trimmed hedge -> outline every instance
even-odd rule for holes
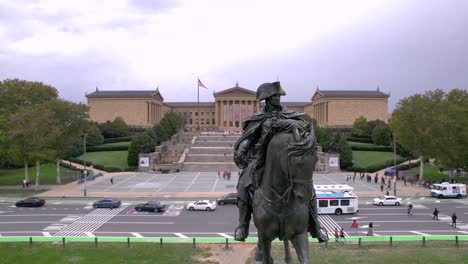
[[[354,142],[369,143],[374,144],[373,140],[371,138],[365,137],[367,138],[357,137],[349,137],[345,140],[349,141]]]
[[[77,158],[69,158],[70,161],[76,163],[84,165],[85,161]],[[86,161],[86,166],[90,166],[94,164],[93,163],[89,161]]]
[[[409,164],[405,164],[396,166],[396,168],[398,171],[402,171],[407,170],[412,168],[417,167],[420,165],[420,162],[416,162]]]
[[[134,136],[128,136],[124,137],[108,138],[104,139],[104,144],[106,143],[110,143],[123,142],[130,141],[132,140]]]
[[[388,152],[393,152],[393,148],[390,146],[374,146],[356,145],[352,145],[351,148],[352,150],[361,151],[371,151]]]
[[[138,167],[136,166],[130,166],[128,167],[127,167],[123,170],[126,171],[137,171]]]
[[[128,151],[129,146],[94,146],[86,149],[87,152],[92,152],[109,151]]]
[[[67,169],[74,171],[83,171],[83,169],[81,169],[69,164],[69,163],[64,162],[60,161],[60,166]]]
[[[365,172],[372,173],[383,169],[388,167],[392,167],[394,163],[393,160],[389,160],[382,164],[371,165],[366,167],[357,167],[353,166],[347,169],[350,171],[363,172]],[[400,158],[396,160],[396,164],[398,164],[406,161],[406,159],[404,158]],[[398,165],[397,168],[398,170]]]

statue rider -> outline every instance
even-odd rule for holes
[[[237,190],[239,214],[239,225],[236,229],[235,234],[235,239],[239,241],[245,241],[248,235],[252,211],[252,205],[251,201],[255,187],[259,185],[263,172],[264,163],[260,160],[262,156],[259,153],[266,150],[260,149],[265,146],[263,140],[268,140],[266,136],[274,123],[278,120],[286,119],[304,121],[303,117],[304,113],[300,113],[288,110],[280,104],[280,96],[286,95],[279,82],[261,84],[257,90],[256,97],[259,102],[265,100],[265,105],[261,113],[257,113],[247,118],[243,122],[243,134],[236,143],[234,147],[234,161],[238,168],[242,170],[238,181]],[[313,194],[313,200],[310,201],[310,208],[315,211],[310,212],[309,221],[309,231],[313,237],[318,237],[319,243],[328,240],[322,232],[320,232],[321,227],[316,217],[316,202],[314,192]]]

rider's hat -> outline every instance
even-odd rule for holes
[[[256,95],[258,101],[260,101],[265,100],[265,99],[274,95],[278,94],[282,96],[286,95],[285,91],[281,88],[280,82],[274,82],[272,83],[264,83],[258,87]]]

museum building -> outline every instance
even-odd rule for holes
[[[90,112],[90,120],[102,123],[113,120],[118,116],[122,117],[129,126],[138,127],[151,127],[158,123],[167,111],[176,111],[184,116],[186,129],[190,131],[198,130],[205,131],[238,131],[242,130],[242,120],[256,112],[260,111],[265,102],[256,102],[256,92],[237,85],[234,87],[213,93],[214,102],[165,102],[159,89],[143,91],[102,91],[96,88],[96,91],[86,95]],[[304,112],[317,120],[320,127],[339,128],[345,128],[352,127],[354,120],[360,116],[364,116],[368,121],[377,120],[388,121],[388,101],[389,95],[378,90],[321,90],[317,89],[308,102],[282,102],[281,104],[293,111]]]

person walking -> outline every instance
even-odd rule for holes
[[[357,231],[359,226],[356,220],[353,220],[353,222],[351,226],[351,227],[353,230],[353,234],[356,235],[357,235]]]
[[[412,209],[413,211],[413,205],[410,203],[408,206],[408,215],[412,215],[413,214]]]
[[[371,221],[368,226],[368,229],[367,236],[373,236],[373,224]]]
[[[335,227],[334,234],[335,238],[335,242],[338,242],[340,237],[338,228]]]
[[[383,192],[384,187],[383,182],[380,187],[381,187],[381,192]]]
[[[112,176],[110,179],[110,183],[113,184],[114,183],[113,178]]]
[[[435,210],[433,212],[433,220],[439,220],[438,217],[439,212],[437,208],[435,208]]]
[[[455,213],[456,212],[454,212],[451,217],[452,218],[452,222],[451,226],[455,228],[456,228],[456,225],[457,217]]]
[[[26,188],[26,183],[27,183],[26,179],[23,179],[23,183],[22,181],[23,185],[23,188]]]
[[[344,232],[344,228],[341,228],[340,233],[340,237],[339,241],[342,241],[344,244],[346,241]]]

